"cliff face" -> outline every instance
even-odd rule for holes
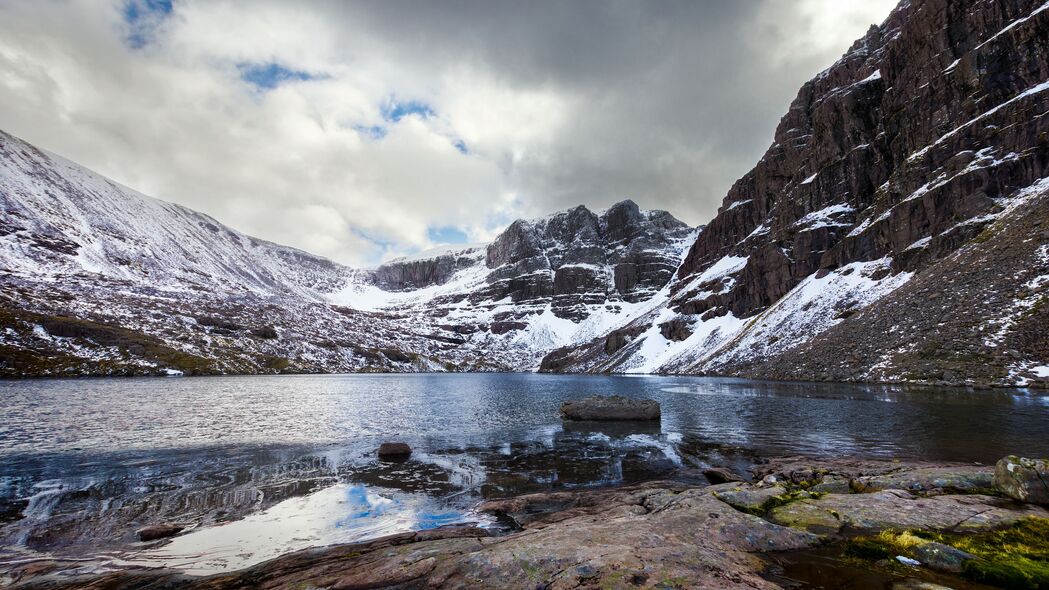
[[[1047,241],[1041,231],[1013,236],[1009,228],[1021,221],[1018,209],[1033,215],[1046,190],[1038,183],[1049,174],[1049,5],[1042,0],[915,0],[902,2],[881,26],[871,28],[837,63],[804,85],[776,129],[774,142],[758,164],[731,188],[717,216],[703,230],[679,268],[664,306],[585,346],[553,353],[543,365],[549,370],[706,372],[808,379],[849,379],[1017,382],[1039,378],[1027,368],[1049,364],[1044,356],[985,344],[981,335],[992,322],[1013,323],[1011,306],[994,306],[981,294],[1034,282],[1038,302],[1043,294],[1045,268],[1036,248]],[[996,370],[982,371],[950,356],[929,360],[903,360],[900,340],[889,336],[873,320],[898,288],[907,293],[933,276],[949,281],[943,299],[963,295],[949,292],[950,279],[972,269],[985,250],[1019,239],[1026,234],[1031,247],[1017,251],[1020,275],[985,276],[986,285],[974,285],[963,298],[979,312],[955,329],[911,337],[969,342],[961,356],[989,348]],[[841,352],[817,344],[848,331],[871,350],[838,370]],[[940,303],[913,298],[894,312],[916,330]],[[674,321],[693,333],[683,346],[658,341],[656,324]]]

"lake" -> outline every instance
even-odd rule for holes
[[[760,382],[721,378],[580,376],[522,374],[433,375],[244,376],[236,377],[0,381],[0,563],[33,559],[43,552],[94,559],[97,564],[127,563],[174,566],[196,574],[235,569],[300,548],[368,539],[387,534],[457,523],[502,526],[472,509],[482,500],[547,489],[601,486],[664,477],[701,479],[692,468],[721,465],[744,471],[762,456],[796,454],[993,463],[1004,454],[1049,455],[1049,397],[1021,390],[956,390],[891,386]],[[664,414],[659,424],[594,426],[561,423],[559,403],[591,394],[614,394],[659,400]],[[154,522],[174,522],[191,529],[170,542],[138,543],[133,531]],[[405,463],[379,462],[373,453],[380,441],[407,441],[415,451]]]

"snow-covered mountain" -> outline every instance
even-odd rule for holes
[[[349,268],[320,257],[244,235],[203,214],[143,195],[0,131],[0,375],[193,372],[520,370],[534,368],[550,349],[589,339],[613,326],[615,316],[630,311],[670,279],[695,235],[693,230],[663,211],[645,212],[627,200],[598,215],[581,206],[540,220],[515,222],[492,243],[424,253],[368,270]]]
[[[147,197],[0,132],[0,375],[150,373],[530,370],[582,372],[700,373],[783,379],[928,382],[958,384],[1049,384],[1049,35],[1049,5],[1042,0],[909,0],[901,3],[880,27],[873,27],[839,61],[804,85],[776,130],[773,144],[755,167],[732,187],[716,217],[704,229],[691,229],[664,211],[643,211],[627,200],[599,213],[579,207],[536,220],[514,222],[491,243],[426,252],[366,270],[347,268],[322,258],[243,235],[200,213]]]
[[[702,231],[672,282],[644,312],[630,317],[603,337],[555,351],[543,361],[544,371],[706,373],[782,379],[934,382],[957,384],[1049,384],[1049,99],[1049,4],[1042,0],[904,0],[881,26],[873,26],[839,61],[804,85],[777,127],[773,144],[756,166],[732,187],[716,217]]]

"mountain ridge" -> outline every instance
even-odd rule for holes
[[[582,206],[535,220],[519,220],[499,237],[525,249],[498,251],[499,264],[488,264],[489,245],[455,247],[451,257],[439,252],[392,260],[374,269],[357,269],[232,230],[210,216],[139,193],[0,131],[0,285],[0,375],[9,376],[112,374],[525,370],[536,366],[547,348],[569,343],[577,330],[599,331],[617,312],[621,294],[614,287],[614,267],[580,264],[584,261],[607,263],[604,245],[588,244],[580,236],[542,233],[573,215],[595,223],[598,216]],[[615,206],[629,211],[631,252],[660,267],[640,272],[642,287],[663,286],[677,266],[693,230],[664,212],[644,213],[630,200]],[[620,291],[636,294],[641,287],[631,284]]]

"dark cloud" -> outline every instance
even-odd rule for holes
[[[832,63],[872,23],[889,14],[890,0],[847,2],[836,0],[492,2],[488,1],[380,2],[174,1],[0,4],[0,102],[19,106],[0,110],[0,126],[152,194],[201,209],[240,229],[357,264],[425,247],[442,240],[485,239],[512,217],[541,214],[582,203],[600,208],[628,196],[651,208],[665,208],[693,224],[708,221],[733,181],[751,168],[770,143],[774,128],[801,83]]]

